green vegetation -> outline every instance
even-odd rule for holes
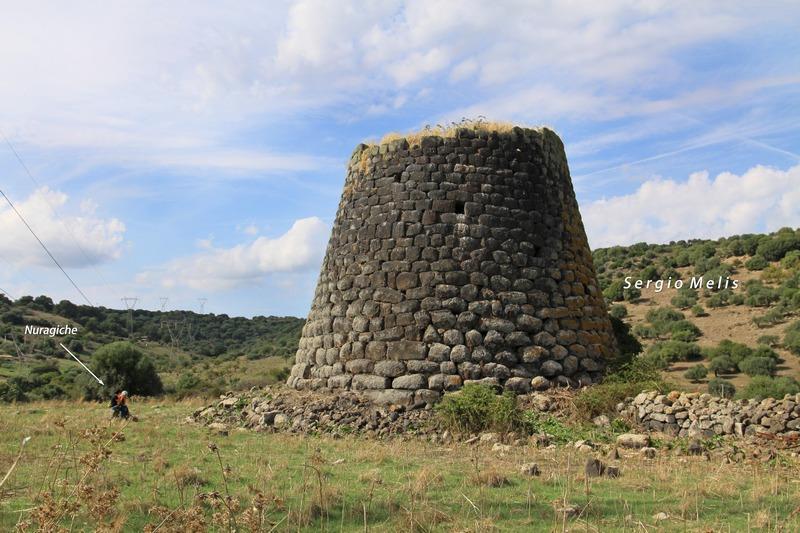
[[[495,431],[499,432],[518,431],[528,432],[530,428],[526,423],[522,410],[518,407],[515,396],[511,391],[506,391],[502,394],[498,395],[493,387],[480,384],[467,384],[459,391],[445,395],[443,399],[436,407],[442,424],[453,432],[470,434],[485,431]]]
[[[738,364],[739,370],[749,376],[773,376],[777,369],[777,364],[775,359],[770,357],[763,357],[753,356],[746,358]]]
[[[609,315],[614,318],[621,319],[625,318],[628,314],[626,306],[622,304],[612,304],[609,309]]]
[[[109,344],[101,348],[93,355],[92,362],[96,373],[104,377],[105,387],[101,388],[94,380],[87,375],[81,378],[86,384],[84,388],[84,399],[91,399],[102,400],[108,398],[116,390],[126,390],[140,396],[151,396],[161,394],[163,390],[163,385],[150,359],[131,343],[122,341]]]
[[[737,395],[738,398],[747,399],[755,399],[774,398],[781,399],[787,394],[797,394],[800,390],[800,384],[796,379],[786,376],[781,377],[755,376]]]
[[[25,296],[14,301],[0,295],[0,335],[6,339],[0,341],[0,354],[10,354],[8,358],[0,358],[0,403],[62,398],[107,398],[108,390],[102,388],[57,345],[63,343],[86,363],[112,387],[117,383],[119,375],[114,365],[106,365],[105,346],[123,341],[142,355],[139,371],[148,373],[152,378],[136,381],[126,377],[121,383],[134,394],[158,394],[164,392],[182,397],[195,394],[213,395],[239,387],[249,387],[285,380],[289,358],[295,354],[303,320],[290,317],[231,318],[226,315],[198,314],[183,311],[157,312],[138,310],[133,312],[133,336],[128,337],[128,312],[100,307],[79,306],[65,300],[55,305],[47,296]],[[77,325],[78,334],[70,337],[25,337],[24,325],[49,327],[59,325]]]
[[[648,311],[645,318],[647,323],[643,325],[638,325],[633,329],[633,333],[640,337],[648,339],[661,339],[668,338],[675,341],[690,342],[695,340],[700,337],[701,331],[693,323],[685,319],[684,313],[668,307],[662,307]]]
[[[702,364],[698,364],[689,368],[685,371],[684,376],[691,381],[696,383],[706,378],[708,373],[708,369]]]
[[[794,354],[800,356],[800,320],[794,322],[786,328],[783,342],[783,346]]]
[[[69,339],[74,342],[79,342],[84,349],[89,350],[97,346],[124,339],[145,343],[156,343],[166,347],[207,357],[226,356],[230,357],[245,356],[252,358],[279,357],[292,357],[296,351],[303,319],[291,317],[270,317],[256,316],[251,319],[220,314],[200,314],[189,311],[153,311],[137,309],[132,312],[132,334],[130,328],[128,311],[74,304],[66,299],[56,304],[47,296],[24,296],[13,302],[0,294],[0,337],[16,338],[23,352],[30,355],[67,356],[57,346],[56,339],[47,338],[40,341],[41,345],[24,343],[23,325],[52,326],[65,323],[79,326],[78,335]]]
[[[708,381],[708,389],[709,393],[724,398],[733,398],[736,393],[736,387],[729,381],[722,378],[715,378]]]
[[[649,391],[656,390],[664,392],[671,387],[662,377],[659,368],[646,358],[638,358],[616,371],[607,375],[603,382],[581,390],[574,400],[575,409],[578,416],[587,420],[602,414],[614,414],[618,403],[643,391]]]
[[[237,531],[517,531],[627,531],[639,524],[654,524],[653,516],[663,512],[671,518],[660,523],[659,529],[697,531],[800,530],[800,514],[794,513],[800,494],[797,459],[783,453],[777,461],[724,462],[712,449],[710,462],[704,456],[644,461],[637,456],[620,458],[621,477],[583,478],[586,456],[569,447],[539,448],[529,444],[514,447],[508,454],[490,453],[488,448],[460,443],[444,446],[419,439],[378,441],[346,436],[342,438],[234,431],[226,436],[210,434],[207,428],[178,423],[200,403],[149,401],[133,405],[141,423],[109,424],[106,407],[82,403],[38,403],[0,411],[1,473],[7,473],[24,437],[33,436],[0,493],[0,531],[14,531],[21,522],[30,531],[52,531],[41,524],[54,521],[65,531],[230,531],[233,520]],[[530,476],[520,473],[520,464],[535,461],[543,475]],[[554,424],[548,433],[571,440],[575,437]],[[572,517],[555,510],[567,507],[578,509]]]
[[[697,344],[689,342],[676,340],[669,340],[656,342],[649,346],[644,355],[643,358],[659,369],[667,369],[671,363],[681,361],[691,361],[700,359],[703,353]]]

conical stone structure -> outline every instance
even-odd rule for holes
[[[376,145],[358,145],[351,158],[343,192],[308,319],[304,327],[288,385],[298,389],[348,389],[365,391],[380,402],[416,405],[436,401],[441,393],[478,380],[522,392],[549,386],[589,384],[601,378],[606,359],[617,348],[598,283],[570,177],[563,144],[552,130],[514,127],[501,132],[461,127],[448,136],[414,136]]]

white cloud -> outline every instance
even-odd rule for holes
[[[657,178],[646,181],[633,193],[592,202],[581,209],[592,248],[629,244],[642,241],[657,243],[694,238],[715,238],[736,234],[775,230],[785,226],[800,227],[800,164],[784,170],[761,166],[754,167],[740,175],[724,172],[711,179],[706,171],[694,173],[684,182]]]
[[[63,267],[79,268],[116,259],[120,256],[126,226],[116,218],[102,219],[94,216],[95,204],[89,200],[83,202],[81,215],[64,214],[62,208],[67,207],[68,198],[66,194],[43,187],[35,191],[23,201],[15,202],[15,206]],[[0,256],[9,263],[17,266],[34,265],[56,268],[54,264],[6,202],[0,203]]]
[[[68,10],[46,6],[7,7],[0,22],[0,70],[15,83],[0,84],[0,122],[15,141],[41,146],[116,147],[136,161],[144,159],[158,164],[243,169],[308,167],[308,162],[269,153],[231,153],[229,144],[241,130],[299,111],[341,104],[366,114],[378,93],[388,102],[400,94],[434,86],[440,92],[484,89],[493,97],[469,110],[503,118],[550,117],[586,112],[604,117],[609,103],[620,109],[642,108],[658,113],[676,104],[639,97],[640,89],[690,85],[701,91],[706,82],[687,77],[687,68],[674,57],[688,48],[742,35],[765,21],[778,23],[792,19],[791,4],[769,4],[754,11],[740,3],[594,1],[489,3],[476,0],[418,0],[375,2],[303,0],[290,3],[186,3],[72,4]],[[678,104],[702,105],[706,99]],[[757,88],[735,96],[743,99]]]
[[[277,238],[259,237],[246,244],[241,244],[228,248],[216,248],[208,244],[201,253],[171,261],[163,269],[144,272],[137,277],[137,281],[147,284],[157,281],[166,288],[181,286],[205,290],[223,290],[259,282],[271,274],[297,272],[319,267],[329,235],[329,227],[317,216],[296,220],[287,232]]]

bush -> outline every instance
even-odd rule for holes
[[[702,305],[698,304],[696,304],[691,307],[692,314],[697,317],[701,317],[708,316],[708,314],[705,310]]]
[[[628,314],[626,306],[621,304],[615,304],[610,307],[609,312],[609,316],[619,319],[625,318]]]
[[[122,341],[105,345],[96,352],[93,358],[93,371],[104,380],[106,389],[105,395],[110,395],[109,391],[120,389],[128,390],[132,394],[147,396],[161,394],[163,390],[163,385],[151,361],[136,346],[129,342]],[[89,390],[89,396],[96,395],[95,391]],[[96,399],[106,399],[102,397]]]
[[[784,335],[783,346],[794,354],[800,356],[800,320],[798,320],[789,325],[786,329]]]
[[[707,376],[708,371],[704,365],[700,364],[692,367],[686,370],[684,377],[695,383],[699,382]]]
[[[663,392],[670,388],[661,375],[658,367],[647,360],[642,358],[637,358],[615,372],[609,373],[603,382],[580,390],[574,401],[575,408],[578,415],[588,420],[601,414],[614,414],[617,404],[646,390],[656,390]]]
[[[771,376],[775,373],[777,366],[775,359],[767,357],[748,357],[738,364],[739,369],[746,374],[750,376]]]
[[[700,359],[702,355],[700,348],[697,344],[683,341],[669,340],[670,341],[657,342],[650,346],[646,353],[646,358],[653,364],[659,368],[665,369],[672,363],[678,361],[688,361]]]
[[[770,347],[779,345],[780,341],[779,337],[776,335],[762,335],[757,339],[757,343],[763,345]]]
[[[727,355],[719,355],[710,360],[709,369],[715,373],[715,375],[720,374],[738,373],[738,365]]]
[[[681,320],[671,324],[669,328],[670,333],[673,340],[689,342],[693,341],[700,337],[702,334],[701,330],[691,322],[687,320]]]
[[[708,389],[709,393],[718,396],[725,398],[732,398],[736,392],[735,386],[727,380],[720,378],[714,378],[708,382]]]
[[[619,351],[607,360],[607,372],[614,372],[631,362],[642,350],[642,346],[638,339],[630,334],[630,327],[621,320],[612,316],[610,320]]]
[[[755,255],[747,261],[746,260],[745,267],[752,271],[759,271],[764,269],[769,265],[768,261],[761,255]]]
[[[528,430],[522,411],[518,408],[514,394],[506,390],[502,395],[498,395],[492,387],[481,384],[467,384],[459,391],[445,395],[443,399],[436,407],[437,412],[444,426],[452,431],[460,433],[476,433],[489,430],[504,432],[515,430]]]
[[[738,395],[739,398],[746,399],[782,398],[787,394],[797,394],[800,390],[800,383],[793,378],[784,376],[775,378],[766,376],[754,376],[750,382]]]

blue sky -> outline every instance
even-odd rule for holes
[[[529,125],[548,124],[563,137],[587,232],[593,246],[759,232],[800,225],[800,44],[796,29],[800,8],[795,2],[519,2],[437,1],[333,2],[270,2],[74,3],[68,9],[49,3],[5,6],[0,28],[0,128],[33,174],[32,181],[0,138],[0,185],[93,303],[122,308],[121,297],[139,297],[138,307],[157,309],[160,297],[168,297],[167,309],[199,309],[198,298],[206,298],[205,311],[235,315],[306,315],[343,182],[345,164],[356,143],[394,131],[402,132],[479,115]],[[6,205],[0,205],[0,287],[12,296],[47,294],[56,299],[82,300]]]

